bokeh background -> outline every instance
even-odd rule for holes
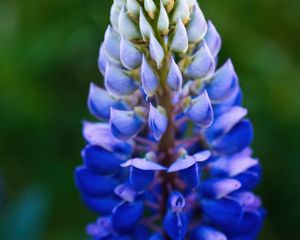
[[[86,108],[86,100],[90,80],[101,84],[102,78],[98,72],[96,64],[98,48],[109,19],[109,11],[112,1],[104,0],[33,0],[29,1],[13,0],[1,0],[0,5],[0,220],[0,240],[70,240],[85,239],[84,227],[87,222],[94,219],[94,215],[83,207],[73,183],[72,169],[81,162],[79,152],[84,143],[81,134],[81,119],[90,118]],[[264,179],[258,191],[261,195],[268,210],[268,216],[261,238],[263,240],[273,240],[300,239],[300,93],[300,0],[255,0],[251,1],[241,0],[201,0],[200,4],[207,18],[212,19],[223,37],[221,63],[228,57],[232,57],[244,91],[244,102],[248,109],[256,131],[256,138],[253,146],[264,167]]]

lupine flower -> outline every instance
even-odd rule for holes
[[[95,240],[121,239],[178,240],[188,239],[195,240],[256,240],[262,226],[265,213],[260,198],[251,192],[260,182],[262,170],[258,159],[252,157],[253,126],[247,116],[247,110],[242,107],[242,95],[238,78],[230,59],[218,68],[218,56],[221,46],[221,38],[212,22],[206,20],[198,3],[194,0],[113,0],[109,25],[99,52],[98,66],[105,79],[105,90],[92,83],[88,99],[88,108],[98,121],[83,123],[83,134],[87,144],[82,151],[83,164],[75,169],[75,183],[86,206],[99,215],[98,219],[86,227],[87,234]]]

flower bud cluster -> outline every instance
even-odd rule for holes
[[[99,53],[98,66],[104,77],[105,90],[92,82],[88,98],[88,109],[100,121],[84,123],[83,132],[87,145],[82,151],[83,165],[75,169],[75,182],[83,201],[89,209],[99,214],[99,220],[87,226],[87,233],[95,239],[170,239],[221,240],[256,239],[261,227],[265,214],[259,197],[251,192],[261,180],[261,167],[258,160],[252,157],[251,145],[253,138],[253,130],[251,122],[246,118],[247,110],[242,107],[242,95],[237,75],[232,62],[228,60],[217,69],[218,54],[221,47],[221,38],[212,22],[206,20],[196,0],[114,0],[110,14],[111,25],[107,28]]]

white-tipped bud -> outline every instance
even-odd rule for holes
[[[169,30],[169,18],[166,10],[164,6],[162,1],[160,1],[160,12],[159,14],[157,27],[160,32],[164,34],[167,34]]]
[[[125,7],[123,7],[120,13],[119,18],[118,28],[119,30],[127,39],[132,40],[138,39],[141,37],[140,32],[139,32],[137,27],[128,15],[128,14],[125,9]]]
[[[187,30],[188,38],[190,43],[196,43],[203,39],[207,31],[207,23],[203,14],[198,4],[195,4],[191,16],[191,20],[188,24],[187,26]]]
[[[156,38],[153,33],[151,33],[150,38],[150,42],[149,46],[150,48],[150,53],[152,60],[154,60],[156,63],[158,68],[159,68],[164,58],[164,51],[162,47]]]
[[[149,16],[153,19],[154,19],[155,13],[157,10],[157,8],[153,0],[145,0],[144,3],[145,10],[146,10]]]
[[[140,12],[139,23],[140,31],[144,39],[148,38],[149,40],[152,31],[152,27],[151,26],[147,20],[142,9],[143,8],[140,8]]]
[[[176,3],[175,10],[172,17],[172,22],[175,23],[177,21],[178,17],[181,19],[184,24],[186,24],[189,20],[190,13],[188,4],[186,0],[177,0]]]
[[[137,16],[139,15],[140,7],[140,6],[137,0],[127,0],[127,6],[128,12],[132,15]]]
[[[177,20],[177,23],[175,31],[170,47],[172,51],[182,53],[186,52],[188,48],[188,38],[186,30],[184,25],[181,19],[179,17]]]
[[[168,12],[169,12],[173,9],[174,5],[174,0],[162,0],[163,4],[165,7],[167,11]]]
[[[110,13],[110,19],[111,25],[115,28],[113,29],[118,29],[118,22],[120,11],[121,10],[118,5],[114,3],[111,8]]]
[[[193,8],[196,2],[196,0],[186,0],[189,7],[191,10]]]

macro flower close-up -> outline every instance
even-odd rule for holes
[[[221,36],[212,21],[206,19],[198,3],[192,0],[115,0],[110,10],[110,22],[99,50],[98,67],[105,80],[103,89],[95,83],[91,83],[87,107],[96,120],[83,122],[83,136],[87,143],[82,152],[83,164],[75,169],[75,182],[83,202],[91,210],[99,214],[98,218],[87,226],[87,234],[95,239],[160,239],[229,240],[256,239],[261,229],[266,213],[259,196],[252,192],[261,180],[262,170],[259,161],[253,153],[251,146],[254,134],[253,126],[247,115],[247,109],[242,106],[242,92],[232,60],[228,59],[223,63],[219,62],[218,56],[222,43]]]
[[[1,0],[0,5],[0,205],[0,240],[291,240],[300,239],[299,221],[300,217],[300,188],[298,176],[300,169],[300,60],[300,1],[293,0],[242,1],[238,0],[51,0]]]

